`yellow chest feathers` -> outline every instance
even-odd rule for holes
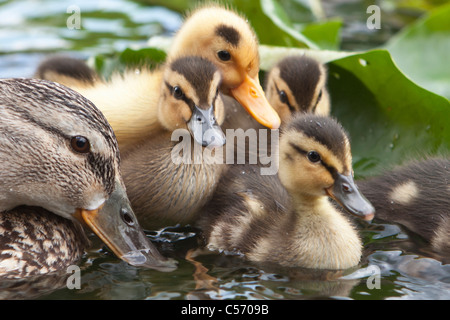
[[[284,266],[327,269],[345,269],[357,265],[361,259],[362,245],[357,232],[347,219],[339,213],[324,199],[314,208],[305,212],[305,208],[297,209],[302,213],[295,213],[295,218],[288,218],[289,223],[280,224],[280,228],[271,231],[266,238],[262,239],[254,249],[246,255],[252,260],[259,261],[272,261],[277,262]]]

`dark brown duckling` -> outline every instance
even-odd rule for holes
[[[395,223],[404,227],[408,231],[419,235],[429,244],[433,251],[450,257],[450,160],[446,158],[431,158],[424,160],[416,160],[388,171],[384,172],[381,175],[357,182],[360,189],[373,204],[377,213],[376,218],[389,223]]]

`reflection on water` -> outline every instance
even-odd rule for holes
[[[0,283],[0,298],[83,299],[293,299],[329,298],[376,299],[450,299],[450,267],[418,250],[411,237],[395,226],[375,223],[361,226],[361,234],[365,244],[366,251],[360,266],[344,273],[281,268],[251,264],[242,260],[239,256],[227,256],[211,253],[186,259],[186,254],[196,247],[199,240],[195,228],[168,228],[155,232],[149,232],[148,236],[158,247],[162,253],[179,261],[178,269],[169,273],[165,273],[133,267],[118,259],[95,237],[91,236],[92,246],[81,262],[81,289],[68,289],[65,285],[66,274],[27,281]],[[95,53],[104,53],[144,44],[149,36],[156,34],[169,34],[175,31],[181,23],[180,15],[159,7],[149,7],[127,0],[102,1],[10,0],[0,2],[0,77],[15,77],[30,76],[41,59],[51,52],[69,52],[76,56],[87,57]],[[82,29],[70,31],[66,26],[66,20],[70,15],[65,11],[72,4],[79,6],[82,14]],[[362,167],[373,166],[373,159],[362,159],[356,164]],[[379,275],[379,289],[367,284]],[[377,276],[373,270],[380,272]]]
[[[107,53],[123,50],[128,47],[143,46],[150,36],[157,34],[172,34],[181,25],[181,15],[161,7],[152,7],[139,4],[132,1],[116,0],[91,1],[85,0],[65,1],[53,0],[8,0],[0,2],[0,78],[31,76],[35,70],[36,66],[47,54],[55,52],[65,52],[83,58],[99,53]],[[81,25],[79,29],[71,29],[67,26],[69,18],[75,13],[70,9],[74,7],[79,8]]]
[[[179,269],[169,273],[163,273],[153,270],[137,268],[117,259],[97,238],[91,236],[93,245],[80,264],[81,272],[81,288],[71,290],[64,286],[64,279],[59,278],[59,285],[51,287],[41,285],[50,279],[43,277],[36,287],[36,279],[28,286],[21,281],[22,288],[28,288],[18,295],[16,288],[7,298],[22,297],[28,292],[30,298],[51,299],[189,299],[316,299],[324,298],[347,299],[450,299],[450,265],[443,264],[437,260],[411,252],[406,248],[415,248],[414,244],[408,236],[395,226],[383,224],[373,224],[362,230],[362,235],[366,243],[366,252],[360,266],[344,271],[333,271],[311,270],[299,268],[283,268],[272,265],[260,265],[244,261],[241,257],[214,253],[201,254],[187,259],[186,254],[193,248],[197,247],[198,235],[190,228],[168,228],[148,235],[164,255],[176,258],[179,262]],[[9,290],[3,283],[1,296],[5,297]],[[42,296],[35,293],[42,289]]]

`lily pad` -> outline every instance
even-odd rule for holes
[[[389,41],[385,47],[392,55],[394,60],[401,70],[409,77],[418,84],[429,90],[444,96],[450,99],[450,4],[437,8],[422,18],[407,27]]]
[[[332,101],[332,113],[350,133],[356,173],[360,176],[370,175],[393,164],[399,164],[412,158],[420,158],[430,155],[447,154],[450,149],[450,127],[448,123],[450,116],[450,102],[445,98],[429,91],[419,86],[406,77],[395,65],[388,51],[384,50],[374,50],[365,53],[357,54],[336,60],[329,63],[329,88]]]

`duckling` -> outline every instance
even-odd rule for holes
[[[285,56],[265,74],[264,88],[266,96],[270,104],[279,115],[282,123],[286,123],[291,118],[292,114],[299,112],[304,113],[309,113],[328,116],[330,112],[330,97],[326,86],[327,72],[325,66],[315,59],[304,55]],[[226,117],[223,126],[224,129],[231,128],[236,129],[240,128],[244,130],[251,128],[262,129],[263,127],[253,119],[234,103],[231,101],[226,101]]]
[[[265,89],[266,95],[270,103],[280,116],[282,122],[287,122],[290,118],[292,114],[296,112],[309,113],[328,116],[330,112],[330,99],[328,91],[326,87],[327,72],[325,66],[312,57],[303,56],[289,56],[282,59],[270,70],[266,76]]]
[[[377,219],[390,223],[395,223],[405,227],[408,232],[412,232],[419,235],[428,243],[433,251],[448,256],[450,255],[450,160],[446,158],[429,158],[424,160],[415,160],[404,165],[397,167],[378,176],[359,181],[358,184],[360,188],[375,207],[377,212]]]
[[[131,264],[154,268],[173,268],[173,262],[161,256],[145,235],[131,208],[120,172],[120,157],[117,143],[113,131],[100,111],[89,101],[76,92],[58,84],[43,80],[31,79],[1,79],[0,87],[0,187],[0,277],[18,278],[50,272],[71,264],[79,257],[86,244],[80,223],[88,227],[101,238],[116,255]]]
[[[223,176],[210,202],[202,209],[197,225],[203,232],[206,247],[212,250],[240,253],[249,261],[275,263],[282,266],[321,269],[345,269],[358,265],[362,252],[362,244],[357,232],[346,217],[330,202],[329,197],[336,200],[341,206],[351,213],[365,220],[372,220],[375,210],[359,191],[353,180],[352,160],[349,140],[343,128],[332,118],[315,115],[297,115],[282,129],[278,175],[261,175],[257,165],[233,165]]]
[[[179,57],[196,55],[209,59],[221,70],[223,79],[220,90],[224,93],[233,97],[261,124],[273,129],[279,128],[280,122],[279,116],[268,103],[258,78],[259,66],[258,40],[253,30],[243,16],[217,5],[208,5],[199,8],[190,13],[182,26],[175,36],[167,58],[168,64]],[[36,74],[37,77],[62,83],[81,93],[92,101],[105,115],[115,132],[122,152],[135,144],[153,135],[157,121],[152,111],[158,102],[159,86],[162,70],[154,72],[144,68],[138,71],[130,70],[121,75],[116,74],[107,82],[100,80],[98,76],[88,71],[88,67],[81,60],[78,67],[73,59],[66,62],[60,58],[52,58],[41,64]]]
[[[148,230],[174,224],[187,224],[194,221],[198,210],[210,197],[224,168],[221,152],[225,141],[225,137],[220,127],[224,117],[222,96],[218,89],[221,83],[221,73],[212,62],[200,57],[195,56],[176,59],[165,67],[159,94],[160,98],[156,112],[158,131],[123,156],[122,170],[129,198],[141,224]]]

